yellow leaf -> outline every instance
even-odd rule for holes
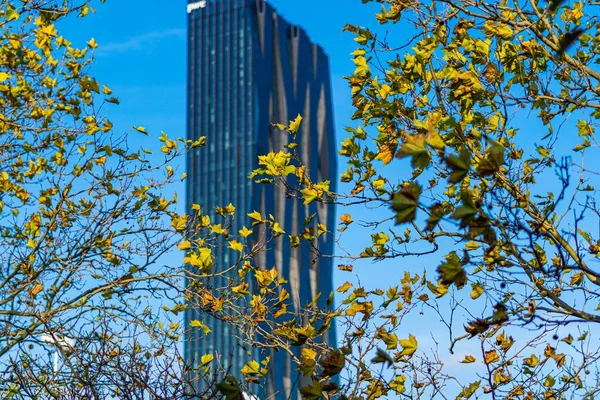
[[[472,363],[476,361],[476,359],[471,355],[466,355],[464,359],[461,361],[459,362],[464,363]]]
[[[426,143],[430,145],[432,147],[436,149],[442,150],[445,146],[445,144],[441,136],[436,132],[431,132],[426,140]]]
[[[393,158],[393,154],[390,148],[387,145],[383,145],[379,147],[379,151],[374,159],[382,161],[384,165],[387,165]]]
[[[187,223],[187,216],[188,215],[184,214],[180,216],[176,216],[178,215],[172,217],[171,226],[178,232],[185,230]]]
[[[301,352],[301,359],[304,361],[310,360],[313,361],[316,359],[317,354],[315,350],[308,348],[303,348]]]
[[[5,72],[0,72],[0,82],[3,82],[10,78],[11,75],[9,73]]]
[[[350,214],[344,214],[339,217],[343,224],[348,225],[352,223],[353,222],[352,218]]]
[[[380,191],[382,191],[386,182],[385,179],[377,179],[372,182],[373,187],[377,190]]]
[[[243,244],[235,240],[233,240],[229,242],[229,248],[230,248],[236,251],[241,252],[243,251]]]
[[[490,364],[498,361],[499,360],[499,356],[496,350],[485,351],[485,356],[484,361],[486,364]]]
[[[356,186],[351,192],[352,195],[357,195],[362,192],[365,188],[365,186],[364,185],[359,183]]]
[[[260,367],[259,363],[255,361],[250,361],[241,369],[241,373],[244,375],[255,375],[259,373]]]
[[[351,283],[347,282],[343,283],[342,285],[335,290],[338,292],[344,293],[346,292],[351,288],[354,286]]]
[[[318,230],[317,235],[320,236],[327,232],[327,228],[324,224],[320,223],[317,226]]]
[[[202,227],[206,227],[210,225],[211,221],[209,216],[202,216],[202,218],[200,220],[200,224]]]
[[[568,336],[560,340],[568,344],[571,344],[573,342],[573,338],[571,334],[568,335]]]
[[[554,386],[555,382],[555,378],[550,375],[548,375],[543,383],[544,386],[546,387],[550,387]]]
[[[285,233],[285,232],[280,226],[278,222],[274,222],[271,227],[273,234],[274,237],[277,237]]]
[[[235,212],[235,208],[230,202],[224,209],[225,213],[230,214],[228,215],[233,215]]]
[[[319,193],[316,189],[308,187],[299,191],[302,193],[304,201],[304,205],[307,205],[311,203],[316,199],[319,197]]]
[[[570,286],[574,286],[579,285],[583,282],[583,273],[579,272],[573,274],[570,281]]]
[[[103,93],[106,95],[108,95],[112,94],[113,91],[108,87],[105,85],[103,85]]]
[[[98,45],[93,37],[92,39],[91,37],[90,41],[87,42],[87,45],[92,49],[94,49],[98,47]]]
[[[39,28],[39,30],[40,32],[50,36],[56,37],[57,35],[57,31],[54,25],[50,24],[49,24]]]
[[[201,361],[202,365],[206,365],[210,363],[214,358],[213,355],[209,354],[206,354],[201,357]]]
[[[243,237],[245,238],[252,234],[253,232],[253,230],[249,229],[244,226],[240,231],[239,229],[239,234]]]
[[[198,320],[193,320],[191,321],[190,322],[190,326],[193,327],[197,327],[201,328],[204,332],[205,335],[209,334],[211,332],[210,328],[200,321]]]
[[[231,288],[232,292],[236,293],[237,294],[246,294],[250,293],[248,291],[249,285],[246,283],[244,283],[239,285]]]
[[[302,120],[302,118],[300,114],[298,114],[298,115],[292,122],[291,120],[288,128],[289,132],[294,133],[296,133],[298,130]]]
[[[556,354],[553,358],[559,368],[563,366],[566,360],[566,355],[564,354]]]
[[[472,241],[468,241],[465,246],[466,250],[471,251],[471,250],[475,250],[481,247],[480,246],[477,242],[476,242]]]
[[[148,135],[148,133],[145,128],[146,127],[140,126],[133,126],[133,128],[137,131],[146,135]]]
[[[262,223],[263,221],[262,215],[257,211],[254,211],[251,213],[246,214],[253,220],[252,224],[254,227],[254,225]]]
[[[191,243],[187,240],[186,240],[177,246],[179,250],[186,250],[191,248]]]
[[[257,270],[255,273],[255,277],[260,288],[261,287],[266,287],[268,286],[277,278],[278,274],[277,270],[274,268],[270,269],[272,270]]]
[[[221,234],[222,234],[226,231],[225,230],[221,225],[222,224],[215,224],[210,228],[212,232],[213,232],[218,235]]]
[[[470,295],[472,299],[476,299],[481,296],[484,292],[484,290],[482,286],[478,283],[473,283],[475,284],[471,284],[472,290]]]
[[[353,60],[356,66],[356,68],[354,72],[355,74],[361,76],[366,75],[369,71],[370,69],[368,65],[367,66],[367,61],[365,57],[361,56],[356,56]]]
[[[513,30],[507,25],[500,23],[498,26],[497,32],[499,36],[506,40],[508,40],[512,38],[513,34]]]
[[[9,4],[7,7],[5,17],[7,21],[10,21],[18,19],[20,15],[18,11],[14,7]]]
[[[200,248],[197,253],[195,251],[188,256],[183,259],[183,262],[191,265],[202,270],[202,271],[207,272],[209,271],[212,265],[212,253],[211,249],[207,248]]]
[[[412,356],[416,351],[418,347],[418,343],[415,337],[411,334],[409,334],[409,338],[400,340],[399,343],[402,347],[403,349],[401,353],[399,354],[403,355]]]
[[[32,297],[36,295],[44,289],[44,287],[42,284],[38,283],[34,285],[34,286],[31,290]]]
[[[382,99],[385,99],[391,92],[391,86],[390,86],[387,84],[382,84],[379,90],[379,94]]]
[[[438,286],[437,286],[431,282],[427,281],[427,286],[430,291],[438,298],[443,297],[447,292],[448,294],[448,286],[438,282]]]

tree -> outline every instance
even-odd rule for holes
[[[357,224],[350,213],[341,216],[340,232],[363,232],[371,228],[371,240],[360,253],[346,253],[340,269],[348,271],[360,260],[404,259],[405,278],[391,286],[369,291],[358,284],[346,283],[337,290],[343,294],[339,321],[346,329],[342,351],[350,372],[338,392],[350,398],[375,398],[395,395],[408,398],[488,396],[492,398],[593,398],[597,392],[599,376],[594,366],[599,356],[596,325],[600,320],[598,207],[595,198],[599,167],[593,155],[597,151],[598,99],[598,18],[594,2],[509,2],[364,0],[382,6],[375,17],[382,28],[347,26],[360,47],[352,54],[356,69],[348,78],[355,114],[339,153],[348,159],[348,168],[340,178],[349,185],[348,193],[328,193],[306,177],[299,188],[289,187],[283,178],[278,183],[301,199],[323,201],[334,201],[342,206],[368,205],[370,209],[387,210]],[[448,330],[448,337],[435,336],[433,348],[419,348],[417,335],[398,336],[420,311],[441,322]],[[455,375],[447,357],[458,348],[464,353],[465,374]],[[301,165],[300,156],[291,149],[292,164]],[[428,262],[406,262],[427,256]]]
[[[170,305],[183,298],[183,292],[174,290],[181,285],[183,267],[165,265],[161,257],[180,243],[185,227],[185,217],[175,213],[176,198],[163,198],[163,189],[178,178],[169,163],[189,149],[203,144],[160,135],[160,156],[138,145],[146,130],[139,125],[124,135],[117,133],[105,113],[106,108],[119,102],[108,87],[100,84],[90,73],[91,53],[98,46],[92,38],[84,48],[76,48],[57,31],[56,22],[70,16],[83,17],[92,11],[88,1],[29,0],[21,2],[2,0],[0,10],[0,333],[0,390],[3,398],[105,398],[111,394],[126,398],[139,398],[141,392],[168,399],[182,390],[183,366],[177,353],[178,323],[172,318]]]

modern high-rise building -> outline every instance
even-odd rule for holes
[[[328,57],[321,47],[312,43],[304,30],[287,22],[264,0],[190,0],[188,7],[188,98],[187,122],[188,138],[194,140],[205,135],[207,145],[188,154],[187,204],[200,204],[206,213],[214,213],[214,207],[234,203],[238,217],[230,231],[237,232],[242,226],[244,217],[254,210],[272,214],[288,233],[302,232],[304,219],[315,214],[314,222],[323,222],[329,227],[335,226],[334,207],[314,202],[306,206],[300,200],[286,199],[283,191],[271,185],[254,184],[247,176],[257,167],[258,156],[283,149],[290,135],[273,127],[271,123],[286,123],[301,113],[303,120],[298,136],[299,150],[313,181],[329,180],[334,191],[337,173]],[[265,268],[275,267],[289,280],[288,289],[297,306],[307,304],[319,292],[324,293],[320,301],[325,302],[332,289],[333,262],[331,258],[316,259],[306,246],[291,248],[286,234],[276,239],[269,250],[258,255],[255,264]],[[228,326],[193,309],[186,310],[186,322],[197,319],[207,324],[213,333],[205,337],[198,332],[189,333],[185,343],[185,359],[191,365],[199,364],[201,355],[209,353],[219,357],[235,376],[248,358]],[[283,351],[274,355],[266,393],[253,393],[260,398],[293,399],[298,397],[299,375]],[[333,254],[333,241],[331,234],[319,237],[319,246],[324,254]],[[218,258],[216,268],[223,269],[235,261],[238,253],[230,252]],[[335,328],[325,340],[335,344]]]

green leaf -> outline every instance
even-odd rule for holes
[[[477,319],[473,321],[471,321],[464,327],[465,331],[471,335],[471,337],[475,337],[479,334],[483,333],[487,330],[488,330],[490,326],[490,322],[484,319]]]
[[[300,388],[300,391],[304,399],[309,400],[316,400],[321,398],[322,396],[322,387],[320,382],[315,380],[316,381],[313,381],[311,385],[308,385]]]
[[[470,167],[470,156],[468,151],[464,148],[460,150],[460,151],[458,156],[450,156],[446,159],[446,163],[452,171],[448,179],[450,183],[457,183],[462,181],[467,175],[469,171]]]
[[[323,356],[319,362],[322,368],[322,376],[326,376],[330,377],[339,374],[344,368],[346,363],[346,359],[343,353],[339,350],[330,350],[324,358]]]
[[[463,390],[458,394],[457,399],[469,399],[476,391],[479,388],[481,381],[476,381],[463,388]]]
[[[417,135],[415,136],[407,136],[406,141],[401,147],[399,153],[398,151],[397,157],[401,158],[408,157],[412,157],[411,164],[413,168],[424,168],[428,166],[431,160],[429,153],[426,147],[426,135]]]
[[[313,220],[317,213],[314,213],[308,217],[304,218],[303,225],[309,225]]]
[[[459,289],[463,287],[467,282],[467,276],[465,271],[461,265],[460,260],[455,251],[453,251],[446,256],[446,262],[442,263],[437,269],[439,276],[440,282],[445,285],[455,284]]]
[[[426,284],[429,290],[438,298],[443,297],[448,291],[448,286],[441,284],[440,282],[438,286],[427,280]]]
[[[576,29],[566,33],[560,37],[559,42],[559,48],[557,52],[558,55],[563,55],[585,31],[584,29]]]
[[[377,348],[376,355],[371,361],[373,363],[387,363],[388,367],[392,366],[394,363],[393,358],[385,351],[380,348]]]
[[[589,245],[593,245],[594,243],[590,234],[580,229],[577,229],[577,232],[587,241]]]
[[[490,140],[491,145],[486,149],[485,155],[483,159],[479,163],[477,167],[477,171],[481,176],[485,176],[492,175],[500,170],[500,168],[503,164],[505,159],[504,157],[505,149],[503,145],[496,141]]]
[[[548,9],[550,13],[554,13],[562,3],[564,3],[565,0],[550,0]]]
[[[450,218],[461,220],[461,227],[467,226],[473,219],[477,213],[474,203],[473,195],[471,191],[465,188],[461,193],[462,206],[456,209]]]
[[[430,215],[427,221],[427,224],[425,228],[426,231],[433,231],[433,230],[446,213],[444,205],[440,203],[435,203],[430,208]]]
[[[544,386],[549,388],[554,386],[556,381],[554,377],[550,375],[548,375],[543,383]]]
[[[497,303],[494,307],[494,312],[492,315],[491,320],[493,323],[500,324],[507,321],[509,319],[508,317],[507,310],[506,306],[502,303]]]
[[[18,11],[12,6],[11,5],[7,5],[7,10],[5,16],[6,20],[10,21],[18,19],[20,15]]]
[[[227,376],[225,379],[216,385],[217,389],[225,396],[225,400],[244,400],[243,394],[239,386],[240,385],[236,378],[232,376]]]
[[[415,219],[418,206],[418,199],[421,193],[421,187],[416,183],[405,183],[401,190],[393,195],[391,208],[396,212],[396,224],[399,224],[412,221]]]

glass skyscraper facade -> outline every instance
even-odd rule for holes
[[[254,210],[272,214],[288,233],[299,233],[306,217],[316,214],[315,221],[335,227],[334,206],[315,203],[304,205],[300,200],[286,199],[283,191],[271,185],[256,185],[247,177],[257,166],[257,157],[272,151],[279,151],[288,143],[289,135],[273,127],[271,122],[286,123],[301,113],[303,120],[298,136],[301,156],[313,181],[329,180],[334,191],[337,173],[328,58],[321,47],[312,43],[305,32],[279,16],[268,2],[261,0],[205,0],[188,2],[188,138],[194,140],[205,135],[207,145],[189,152],[187,163],[187,204],[200,204],[205,213],[212,214],[216,206],[235,205],[238,217],[231,229],[232,233],[241,229],[244,217]],[[260,253],[255,260],[256,265],[268,268],[275,266],[289,282],[286,288],[297,306],[307,304],[319,292],[324,294],[320,300],[322,306],[332,289],[333,262],[331,258],[322,258],[313,263],[315,257],[306,246],[291,248],[287,235],[275,239],[269,251]],[[186,311],[186,327],[191,320],[202,320],[213,332],[205,337],[200,330],[192,330],[185,340],[185,358],[190,365],[198,365],[201,355],[209,353],[218,356],[234,376],[249,358],[226,325],[191,308]],[[298,398],[298,373],[284,352],[274,353],[266,393],[254,393],[261,398]],[[229,250],[218,258],[216,268],[224,269],[236,260],[237,254]],[[333,254],[333,239],[330,234],[319,237],[319,247],[324,254]],[[335,328],[325,340],[335,344]],[[227,277],[223,277],[215,286],[224,285]]]

